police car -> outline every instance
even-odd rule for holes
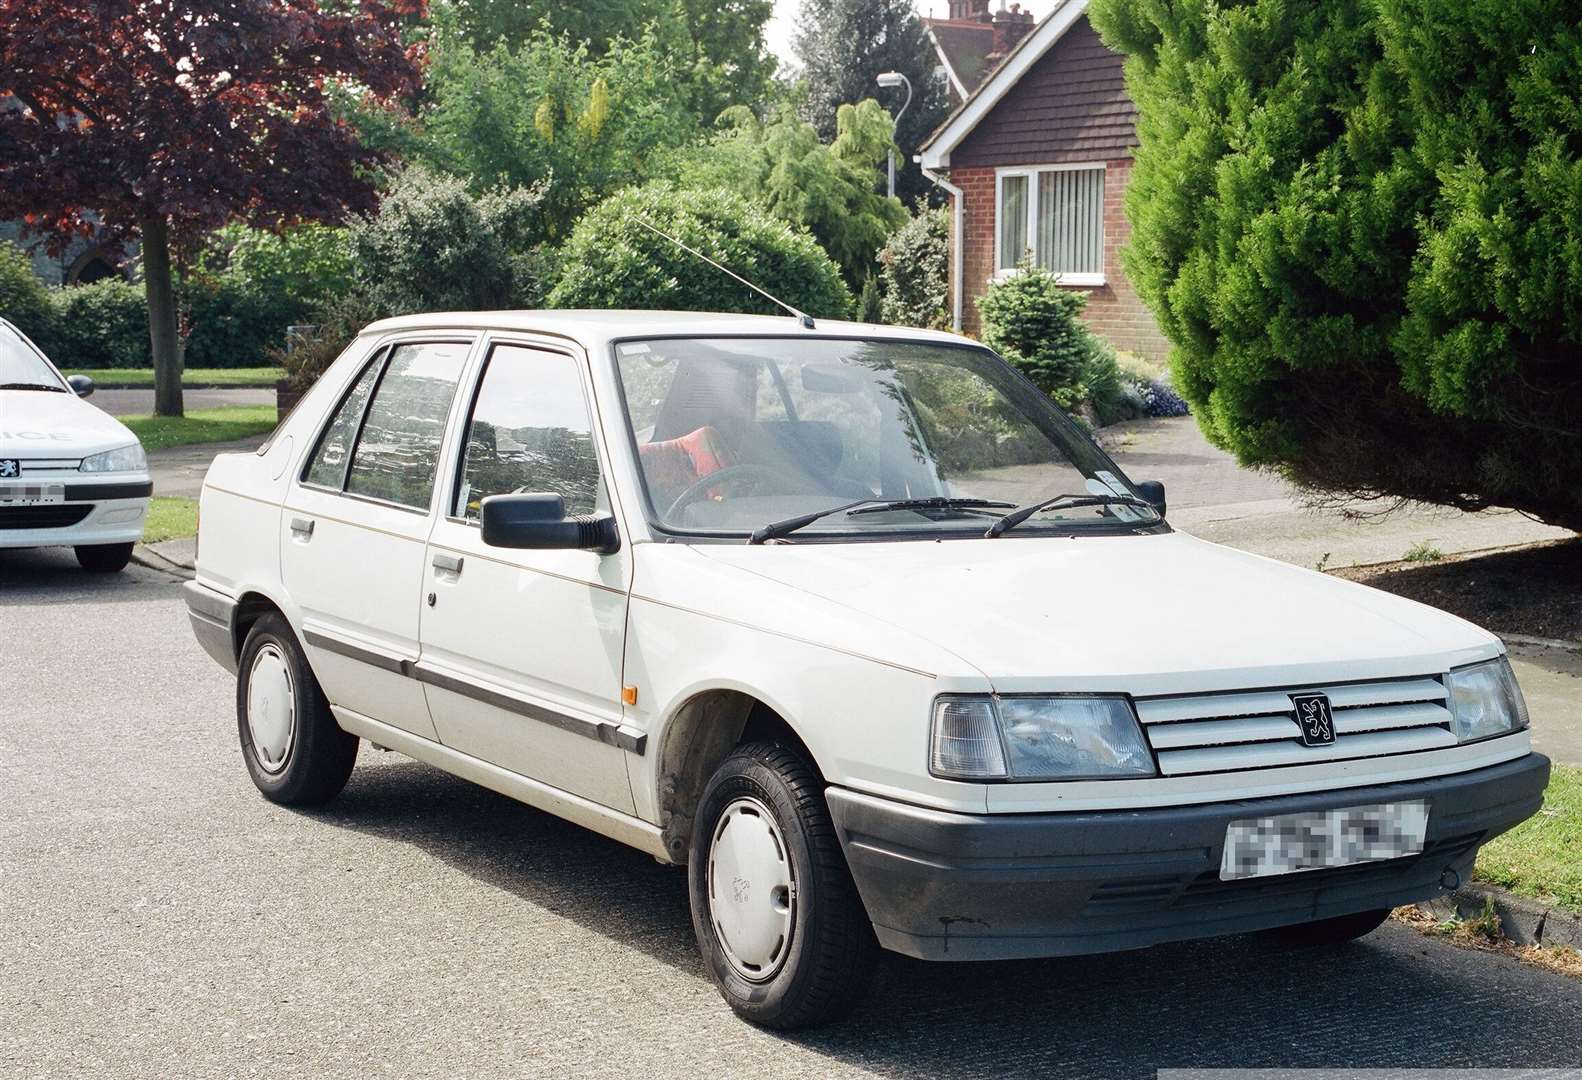
[[[39,348],[12,324],[0,317],[0,549],[71,546],[85,570],[116,573],[125,567],[142,532],[153,487],[145,456],[137,437],[122,423],[82,399],[93,393],[93,381],[85,376],[64,377]]]

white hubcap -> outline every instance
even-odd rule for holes
[[[247,723],[255,754],[260,766],[268,773],[278,773],[285,765],[290,753],[295,733],[294,698],[290,670],[282,653],[275,644],[264,644],[255,655],[248,680]]]
[[[710,917],[725,956],[739,975],[759,983],[773,977],[784,963],[794,925],[796,893],[792,870],[782,835],[768,808],[756,798],[742,797],[728,805],[717,822],[709,852],[708,875]]]

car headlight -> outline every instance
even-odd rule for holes
[[[1526,703],[1507,658],[1503,657],[1453,670],[1448,674],[1447,685],[1453,733],[1463,743],[1526,729],[1530,723]]]
[[[119,472],[142,471],[146,469],[146,456],[139,442],[127,446],[91,455],[81,461],[79,470],[83,472]]]
[[[1092,696],[1004,697],[952,695],[936,699],[931,734],[930,772],[941,778],[968,780],[1065,780],[1156,776],[1154,761],[1128,700],[1118,696]]]

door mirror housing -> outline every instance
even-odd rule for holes
[[[95,386],[93,380],[85,375],[71,375],[67,380],[72,391],[80,398],[86,398],[94,394]]]
[[[1163,483],[1157,480],[1137,481],[1136,488],[1139,495],[1157,510],[1161,517],[1165,516],[1167,509],[1167,504],[1165,490]]]
[[[481,503],[482,540],[489,546],[514,549],[550,550],[555,549],[588,550],[604,555],[619,551],[620,541],[614,518],[609,515],[582,515],[566,517],[563,497],[552,493],[498,495],[487,497]]]

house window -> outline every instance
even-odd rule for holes
[[[996,215],[996,277],[1011,273],[1025,260],[1058,274],[1063,284],[1099,285],[1105,282],[1103,230],[1104,165],[1034,167],[999,170]]]

